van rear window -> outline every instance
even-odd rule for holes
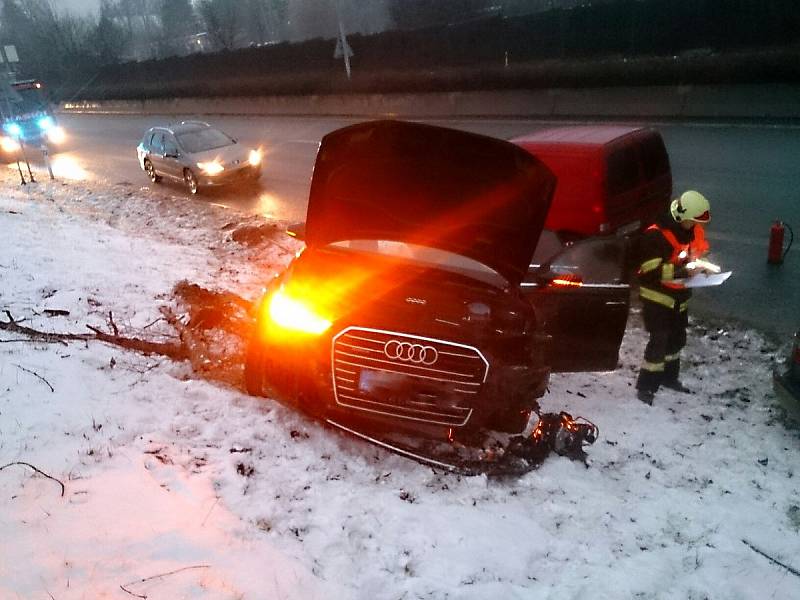
[[[638,161],[634,147],[630,146],[626,146],[613,150],[609,156],[608,163],[607,183],[609,194],[614,195],[623,193],[635,187],[639,181],[639,170]]]
[[[640,147],[644,172],[647,179],[651,179],[669,172],[670,168],[668,156],[662,139],[657,136],[645,138]]]

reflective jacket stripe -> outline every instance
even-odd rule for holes
[[[644,360],[641,366],[642,370],[653,372],[663,372],[665,368],[664,362],[651,362]]]
[[[642,299],[651,301],[664,306],[670,309],[675,309],[675,299],[664,293],[645,287],[640,287],[640,296]]]
[[[654,270],[660,266],[662,262],[662,258],[653,258],[642,263],[640,267],[640,273],[644,274],[650,272]]]
[[[670,281],[674,279],[675,265],[670,263],[666,263],[662,265],[661,281]]]
[[[671,309],[674,309],[676,305],[676,301],[671,296],[649,288],[640,286],[639,293],[640,291],[640,298],[651,301]],[[689,301],[688,300],[679,304],[678,308],[680,312],[685,312],[688,308]]]
[[[665,362],[673,362],[680,359],[680,353],[675,353],[673,354],[669,354],[664,357]]]
[[[708,253],[710,246],[705,237],[704,228],[696,225],[694,228],[694,240],[691,242],[690,247],[694,255],[694,258],[698,258]]]
[[[672,247],[673,251],[670,262],[676,264],[681,260],[680,253],[687,252],[687,258],[698,258],[706,254],[709,249],[709,244],[706,240],[703,227],[696,224],[692,230],[693,238],[689,243],[683,244],[678,241],[674,233],[668,229],[655,225],[648,226],[647,231],[659,231]]]

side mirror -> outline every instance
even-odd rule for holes
[[[306,226],[304,222],[293,224],[288,226],[286,230],[287,235],[296,239],[300,241],[304,241],[306,236]]]

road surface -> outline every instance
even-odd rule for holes
[[[788,340],[789,333],[800,326],[800,240],[780,267],[765,264],[769,227],[776,218],[792,224],[800,237],[800,129],[792,125],[657,124],[663,135],[671,158],[676,192],[691,188],[703,192],[712,202],[713,221],[709,229],[714,259],[735,274],[723,287],[696,291],[695,310],[705,314],[737,319]],[[214,190],[200,197],[198,202],[216,202],[269,217],[293,221],[304,219],[308,189],[318,142],[325,133],[358,120],[354,119],[317,117],[225,117],[209,119],[245,144],[262,147],[265,153],[264,176],[257,187],[244,190]],[[67,152],[59,158],[59,171],[68,176],[97,179],[113,183],[123,181],[150,185],[136,161],[135,147],[147,127],[171,122],[174,117],[134,116],[64,115],[62,121],[70,136]],[[508,139],[552,124],[539,120],[443,120],[437,123]],[[169,187],[174,194],[187,193],[178,186]]]

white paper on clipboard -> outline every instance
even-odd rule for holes
[[[710,274],[700,273],[691,277],[683,279],[675,279],[674,281],[682,284],[687,288],[694,288],[716,286],[720,285],[730,277],[732,273],[732,271],[715,274]]]

